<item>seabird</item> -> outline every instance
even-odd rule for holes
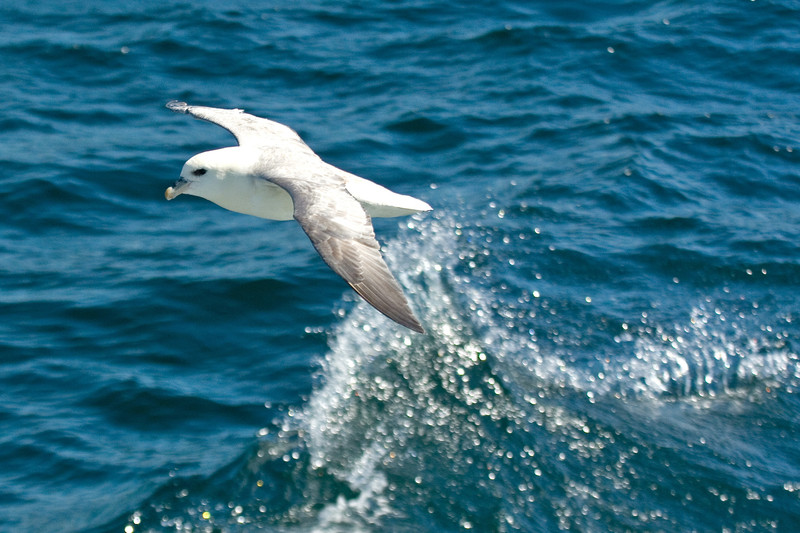
[[[217,124],[232,133],[239,145],[200,153],[186,162],[176,183],[164,192],[168,201],[184,193],[202,197],[228,210],[273,220],[297,220],[324,261],[373,307],[397,323],[420,333],[424,331],[396,280],[383,260],[370,217],[395,217],[433,209],[425,201],[395,193],[377,184],[325,163],[292,129],[282,124],[246,113],[242,110],[189,105],[185,102],[171,101],[165,105],[169,109]]]

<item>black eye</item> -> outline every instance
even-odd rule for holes
[[[198,168],[193,171],[192,174],[196,176],[201,176],[203,175],[208,171],[204,168]]]

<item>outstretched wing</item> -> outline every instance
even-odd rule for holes
[[[190,115],[218,125],[232,133],[240,146],[263,147],[279,147],[283,149],[301,151],[318,158],[293,129],[280,123],[246,113],[240,109],[225,109],[202,106],[195,106],[174,100],[167,103],[166,107],[173,111]]]
[[[342,181],[334,177],[313,176],[310,180],[270,177],[269,180],[288,191],[294,201],[294,217],[300,224],[325,262],[352,287],[355,291],[380,312],[400,324],[420,333],[425,332],[409,307],[406,297],[384,261],[372,227],[371,220],[358,201],[347,192]]]

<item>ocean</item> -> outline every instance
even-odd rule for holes
[[[302,532],[799,531],[800,524],[800,4],[797,0],[498,2],[129,2],[19,1],[0,4],[0,384],[0,532]],[[164,108],[168,100],[246,110],[291,126],[326,162],[432,204],[433,212],[375,221],[376,234],[426,333],[416,334],[390,321],[357,297],[321,260],[298,225],[235,214],[198,198],[163,199],[189,156],[236,143],[226,130]]]

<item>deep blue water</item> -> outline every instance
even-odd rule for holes
[[[0,531],[343,531],[792,531],[800,525],[800,1],[390,3],[84,2],[4,2],[0,14]],[[411,334],[364,304],[322,263],[298,225],[236,215],[195,197],[166,202],[162,196],[190,155],[235,142],[223,129],[163,109],[170,98],[219,107],[238,107],[292,126],[330,163],[432,204],[434,213],[375,222],[376,232],[427,333]]]

